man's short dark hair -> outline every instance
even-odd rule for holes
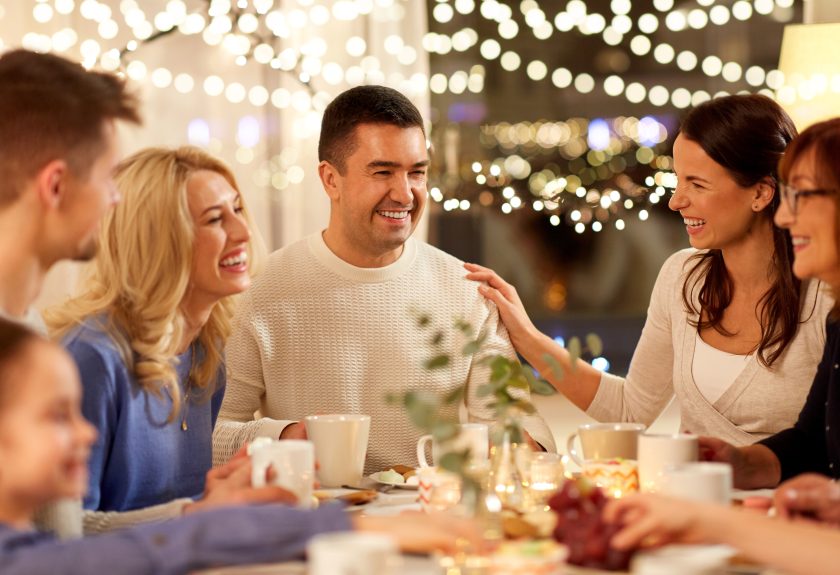
[[[74,177],[85,179],[97,157],[101,154],[105,144],[103,128],[106,120],[123,120],[140,124],[137,98],[126,90],[125,81],[110,73],[87,71],[79,64],[53,54],[41,54],[23,50],[13,50],[0,57],[0,208],[18,199],[26,181],[32,178],[48,163],[59,158],[66,159]]]
[[[395,90],[384,86],[369,85],[351,88],[338,96],[327,106],[323,116],[318,149],[319,161],[327,161],[343,173],[345,169],[345,161],[356,149],[354,131],[357,126],[363,124],[389,124],[404,128],[418,127],[425,133],[422,116],[416,107],[406,96]]]

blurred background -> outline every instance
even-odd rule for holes
[[[764,93],[809,119],[839,111],[840,69],[834,61],[840,30],[824,23],[840,21],[840,2],[829,0],[102,0],[0,0],[0,50],[18,46],[64,54],[92,67],[125,73],[144,99],[145,126],[124,132],[124,153],[144,146],[193,144],[207,148],[230,163],[256,216],[259,230],[273,250],[326,226],[328,203],[318,181],[316,148],[321,112],[334,95],[355,84],[387,84],[408,94],[426,116],[432,159],[429,211],[417,234],[458,257],[492,267],[516,286],[537,325],[559,341],[594,331],[604,340],[604,353],[593,364],[619,374],[625,373],[644,321],[650,293],[659,268],[669,254],[688,245],[681,219],[666,207],[676,182],[670,149],[682,116],[693,106],[720,95],[744,91]],[[80,271],[66,263],[52,273],[39,305],[57,302],[74,289]],[[559,439],[586,417],[557,397],[543,403]],[[677,425],[673,411],[659,424],[669,429]]]

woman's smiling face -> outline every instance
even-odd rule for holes
[[[786,184],[805,194],[799,194],[796,201],[796,214],[793,214],[788,201],[782,201],[775,215],[775,224],[789,231],[793,245],[794,253],[793,272],[799,278],[815,278],[825,281],[835,287],[840,287],[840,251],[838,247],[837,222],[837,191],[828,189],[821,181],[818,171],[817,156],[813,147],[799,155],[789,172]],[[806,194],[815,190],[828,190],[825,194]]]
[[[680,134],[674,143],[674,165],[678,180],[678,186],[669,202],[670,209],[679,212],[683,218],[691,245],[699,249],[724,249],[745,240],[755,227],[760,211],[755,209],[756,202],[760,202],[761,210],[769,203],[769,198],[757,198],[757,185],[745,188],[738,184],[730,172],[711,158],[698,143]]]

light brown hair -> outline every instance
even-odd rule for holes
[[[109,120],[123,120],[140,124],[137,98],[126,90],[125,81],[112,74],[85,70],[81,65],[53,54],[41,54],[23,50],[13,50],[0,57],[0,208],[18,199],[26,181],[32,178],[47,164],[56,159],[65,159],[70,169],[77,178],[85,181],[96,158],[105,147],[104,123]]]

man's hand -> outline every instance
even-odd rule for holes
[[[293,494],[283,488],[275,486],[269,486],[258,488],[251,487],[251,466],[249,458],[239,456],[222,466],[210,470],[206,476],[205,492],[201,499],[184,507],[183,514],[219,507],[257,503],[277,503],[294,504],[298,501]]]
[[[304,422],[296,422],[285,427],[282,431],[279,437],[280,440],[289,439],[300,439],[304,440],[308,439],[306,428]]]
[[[796,477],[782,484],[776,491],[774,495],[774,502],[776,510],[782,517],[789,518],[803,515],[819,521],[836,525],[840,525],[840,484],[822,475],[808,473]]]

